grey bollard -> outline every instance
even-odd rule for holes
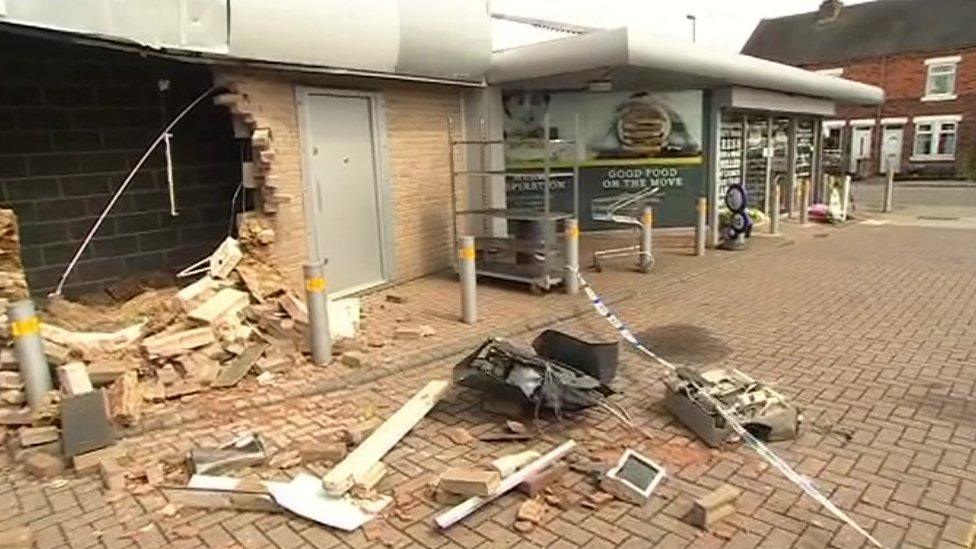
[[[805,179],[801,181],[801,186],[800,193],[801,191],[800,206],[800,223],[806,225],[809,221],[810,186],[809,180]]]
[[[894,171],[889,165],[883,196],[882,213],[890,213],[893,208],[893,197],[894,175]]]
[[[850,203],[850,195],[851,183],[852,179],[851,175],[845,175],[843,180],[842,191],[842,202],[843,218],[846,222],[848,214]]]
[[[473,236],[460,236],[458,243],[459,264],[458,269],[461,285],[461,298],[462,320],[469,325],[477,322],[476,268],[476,259],[475,240]]]
[[[781,188],[779,184],[775,184],[772,189],[773,191],[773,197],[770,213],[770,234],[775,235],[779,234],[780,212],[780,198]]]
[[[18,362],[25,389],[26,398],[31,410],[35,412],[43,408],[46,393],[53,389],[49,366],[44,353],[43,341],[40,332],[40,323],[36,313],[33,301],[28,298],[9,305],[7,312],[10,325],[10,332],[14,341],[16,357]]]
[[[704,256],[706,244],[705,240],[706,236],[707,199],[704,197],[697,198],[696,210],[695,241],[695,256]]]
[[[576,295],[579,291],[579,279],[578,275],[579,267],[579,237],[580,233],[577,219],[573,218],[565,220],[565,258],[564,289],[568,295]]]
[[[306,299],[308,312],[310,339],[313,363],[317,366],[327,365],[332,360],[332,346],[329,323],[328,310],[328,302],[324,272],[326,261],[304,265],[304,274],[306,286]]]
[[[649,273],[653,265],[652,246],[652,238],[653,210],[651,206],[645,206],[642,212],[640,221],[641,229],[641,234],[639,250],[638,265],[641,272],[645,273]]]

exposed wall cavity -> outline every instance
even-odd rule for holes
[[[0,149],[0,206],[14,210],[19,220],[22,257],[31,291],[39,295],[50,291],[89,229],[131,169],[163,126],[198,94],[212,86],[211,74],[205,68],[108,50],[4,33],[0,35]],[[172,153],[178,215],[171,217],[163,149],[157,148],[116,205],[77,266],[66,287],[68,295],[96,290],[129,274],[156,270],[175,271],[209,254],[228,233],[232,200],[240,180],[240,146],[235,141],[228,112],[204,101],[173,130]]]

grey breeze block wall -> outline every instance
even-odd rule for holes
[[[195,96],[213,84],[209,68],[105,49],[0,32],[0,205],[12,208],[19,217],[23,258],[30,288],[36,296],[49,292],[102,209],[163,126]],[[176,271],[207,255],[227,234],[233,194],[240,181],[240,145],[234,138],[228,112],[207,99],[175,128],[172,150],[179,216],[170,217],[163,147],[154,152],[110,214],[68,281],[66,294],[75,295],[99,289],[125,275],[152,270]],[[161,77],[170,79],[170,90],[161,93],[157,83]]]

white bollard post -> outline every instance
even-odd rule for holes
[[[707,208],[707,201],[706,197],[699,197],[696,206],[695,244],[695,255],[699,257],[705,255],[706,220]]]
[[[845,175],[844,177],[842,189],[843,218],[846,222],[848,216],[850,201],[851,175]]]
[[[458,241],[459,265],[458,269],[461,285],[461,298],[462,320],[469,325],[477,322],[476,270],[475,258],[476,260],[475,241],[474,236],[461,236]]]
[[[882,213],[890,213],[893,208],[893,197],[894,175],[894,170],[889,162],[889,164],[885,187],[883,195]]]
[[[801,182],[800,215],[800,223],[804,225],[809,223],[810,183],[809,179],[803,179]]]
[[[649,205],[644,207],[641,217],[641,236],[639,250],[639,259],[638,264],[639,270],[643,273],[649,273],[653,265],[652,248],[652,239],[653,209]]]
[[[570,218],[565,221],[565,257],[564,286],[565,292],[569,295],[576,295],[579,291],[579,280],[578,276],[579,266],[579,229],[578,220],[574,218]]]
[[[14,341],[15,353],[23,381],[27,401],[31,410],[36,412],[44,405],[46,393],[52,390],[52,383],[49,366],[44,353],[43,342],[40,332],[40,323],[36,313],[33,301],[29,299],[25,299],[10,304],[7,311],[10,328],[10,333]]]
[[[775,235],[779,234],[780,212],[780,199],[781,187],[779,184],[775,184],[772,189],[773,193],[773,203],[770,212],[770,234]]]
[[[332,359],[332,347],[328,314],[328,300],[326,290],[326,280],[324,276],[324,270],[327,260],[304,265],[304,273],[306,289],[306,304],[308,312],[309,326],[309,337],[313,363],[317,366],[327,365]]]

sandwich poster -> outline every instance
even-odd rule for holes
[[[703,95],[698,91],[665,93],[633,92],[594,93],[590,92],[526,92],[508,92],[503,98],[505,110],[506,170],[525,171],[525,175],[506,178],[506,200],[509,208],[541,210],[544,178],[537,173],[545,162],[547,148],[544,142],[546,113],[549,118],[549,164],[556,176],[549,181],[552,211],[571,213],[578,210],[581,228],[585,230],[621,229],[620,217],[637,216],[646,202],[655,205],[655,226],[683,226],[693,224],[695,199],[704,194],[704,167],[702,163]],[[573,204],[572,179],[564,176],[577,161],[579,166],[579,204]]]
[[[511,167],[539,165],[546,158],[545,145],[538,141],[543,137],[546,113],[549,115],[549,138],[562,141],[549,145],[550,165],[559,166],[572,165],[578,146],[581,166],[602,166],[638,164],[651,160],[669,160],[678,164],[693,164],[700,161],[702,137],[702,93],[697,91],[666,93],[634,92],[615,92],[611,93],[522,91],[506,93],[503,98],[505,113],[506,163]],[[577,117],[579,121],[579,136],[575,136]]]

